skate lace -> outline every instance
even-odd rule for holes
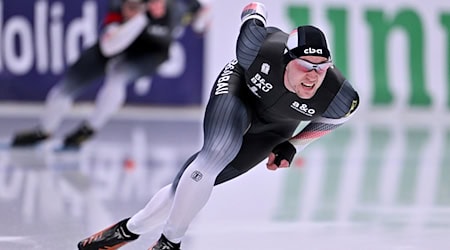
[[[126,239],[131,237],[131,235],[127,234],[122,226],[120,226],[116,231],[117,235],[118,233],[119,235],[118,237],[122,239]]]
[[[161,247],[158,249],[163,250],[170,250],[174,249],[172,245],[171,244],[167,242],[168,243],[164,242],[161,242]]]
[[[119,230],[115,230],[114,232],[114,236],[113,234],[112,238],[118,239],[120,240],[125,238],[121,233]]]

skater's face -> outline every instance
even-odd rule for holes
[[[127,0],[129,1],[125,1],[122,5],[122,16],[124,17],[125,21],[130,19],[131,18],[135,15],[139,13],[145,9],[144,4],[139,1]]]
[[[287,65],[285,70],[284,79],[284,83],[287,89],[292,92],[297,94],[300,98],[305,99],[309,99],[313,97],[322,83],[326,75],[328,68],[332,66],[332,62],[327,58],[319,56],[304,56],[291,60]]]
[[[149,0],[147,3],[147,9],[150,14],[153,18],[158,19],[164,17],[166,14],[166,0]]]

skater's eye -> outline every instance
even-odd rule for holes
[[[324,74],[332,64],[332,61],[326,61],[318,64],[312,63],[306,60],[299,58],[295,58],[297,59],[294,59],[296,64],[295,64],[300,71],[307,72],[314,70],[319,74]]]

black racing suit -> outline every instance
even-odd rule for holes
[[[284,73],[287,62],[282,59],[288,34],[274,27],[265,27],[259,20],[251,19],[242,24],[237,44],[237,58],[228,63],[220,73],[212,89],[209,101],[207,105],[204,120],[204,143],[202,149],[188,160],[176,178],[173,187],[177,186],[179,179],[183,173],[195,159],[202,155],[206,168],[214,168],[213,164],[222,165],[225,161],[226,165],[216,177],[215,185],[220,184],[236,177],[248,171],[266,158],[277,145],[295,137],[300,140],[308,141],[313,137],[317,138],[336,128],[344,122],[346,117],[356,109],[359,99],[357,93],[335,66],[329,68],[322,84],[314,96],[310,99],[303,99],[286,89],[284,82]],[[293,134],[302,121],[311,121],[298,135]],[[204,169],[199,171],[209,172]]]

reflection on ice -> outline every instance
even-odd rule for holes
[[[216,188],[208,204],[196,219],[185,242],[185,249],[217,249],[282,249],[346,250],[351,249],[380,250],[445,250],[450,248],[447,236],[450,231],[450,157],[445,153],[450,151],[449,129],[409,125],[394,126],[374,123],[354,123],[341,128],[312,145],[297,156],[297,166],[276,172],[267,171],[262,164],[244,176]],[[188,147],[174,143],[163,144],[166,138],[162,135],[149,137],[147,130],[132,130],[129,142],[110,142],[105,139],[95,140],[77,151],[57,151],[45,146],[32,149],[0,150],[0,211],[2,224],[10,227],[0,227],[0,249],[30,249],[31,242],[35,249],[73,249],[79,239],[138,211],[160,187],[172,181],[178,169],[189,155],[197,150],[196,146]],[[147,249],[155,235],[149,235],[123,249]],[[176,130],[181,134],[187,130]]]

